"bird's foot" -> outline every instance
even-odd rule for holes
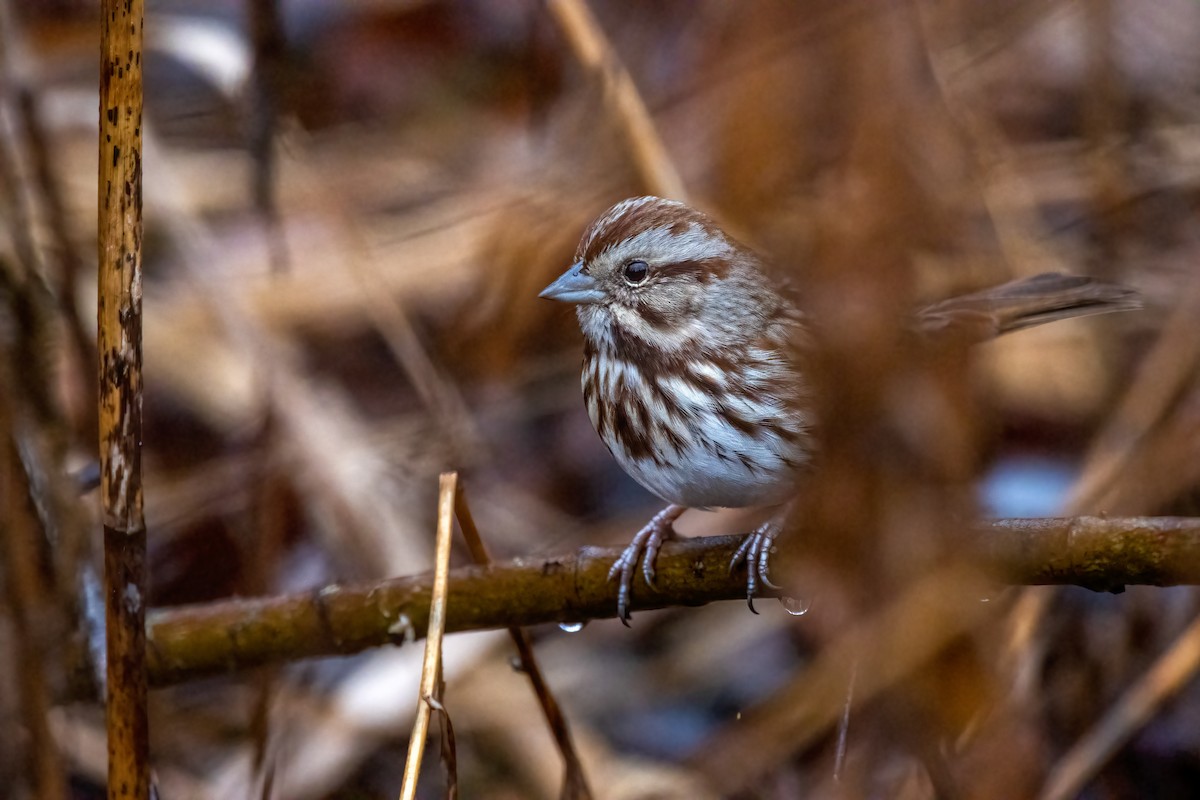
[[[665,541],[675,538],[673,524],[686,509],[684,505],[671,504],[654,516],[635,536],[612,566],[608,574],[608,580],[619,579],[618,604],[618,616],[627,627],[630,618],[629,603],[636,566],[641,562],[643,575],[648,586],[654,588],[655,564],[660,548]]]
[[[754,607],[754,598],[759,591],[760,585],[773,590],[781,588],[769,579],[769,558],[775,549],[774,542],[781,531],[784,515],[780,514],[767,521],[746,537],[730,561],[730,572],[735,570],[745,562],[747,573],[747,601],[751,612],[758,613]]]

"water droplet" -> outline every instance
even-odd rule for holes
[[[990,599],[992,598],[984,596],[986,597],[981,597],[979,600],[980,603],[988,603],[992,600]]]
[[[565,622],[559,624],[559,628],[566,633],[576,633],[582,630],[585,626],[586,622]]]
[[[810,607],[808,602],[805,600],[787,596],[779,597],[781,604],[787,613],[792,616],[802,616],[808,612]]]
[[[412,644],[416,639],[415,631],[410,618],[405,614],[401,614],[387,629],[392,641],[404,644]]]

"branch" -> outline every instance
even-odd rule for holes
[[[332,655],[346,655],[387,644],[405,644],[426,635],[433,575],[423,574],[354,587],[334,586],[311,592],[152,611],[148,625],[148,665],[151,683],[160,686],[269,663]],[[981,523],[970,535],[983,567],[1005,582],[1017,584],[1075,584],[1098,590],[1118,591],[1126,585],[1200,584],[1200,518],[1124,518],[1081,517],[1061,519],[1010,519]],[[456,632],[615,617],[617,588],[606,576],[621,549],[585,547],[567,556],[518,559],[485,567],[469,566],[451,571],[445,631]],[[723,536],[667,542],[659,555],[655,592],[638,580],[630,603],[634,611],[745,598],[744,573],[727,570],[742,536]]]

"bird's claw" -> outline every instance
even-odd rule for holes
[[[775,551],[774,542],[780,531],[781,525],[778,520],[772,519],[762,525],[746,537],[731,559],[729,567],[731,573],[744,563],[747,569],[747,601],[750,611],[757,614],[753,601],[759,590],[760,584],[771,590],[777,590],[782,588],[769,579],[769,562],[771,553]]]
[[[645,544],[636,537],[626,548],[612,566],[608,574],[608,580],[612,581],[619,576],[618,587],[618,617],[625,626],[629,627],[630,614],[628,609],[630,596],[630,589],[635,567],[642,554]]]
[[[642,565],[642,572],[647,586],[654,590],[656,576],[655,563],[663,543],[675,537],[673,523],[687,508],[672,504],[657,514],[637,533],[609,570],[608,581],[618,579],[618,617],[628,628],[631,615],[629,608],[634,574],[639,561]]]

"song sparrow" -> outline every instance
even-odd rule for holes
[[[653,586],[656,557],[663,542],[673,537],[673,522],[688,508],[777,506],[793,497],[796,479],[811,459],[813,421],[808,387],[795,355],[806,330],[802,315],[782,284],[772,280],[758,255],[723,232],[709,217],[680,202],[641,196],[615,204],[585,230],[573,265],[539,295],[575,304],[584,339],[582,386],[588,414],[602,440],[626,472],[669,505],[642,528],[612,567],[609,580],[619,577],[618,616],[627,623],[633,576],[640,560],[647,584]],[[917,314],[914,327],[929,332],[948,327],[967,327],[978,339],[1058,319],[1139,307],[1134,293],[1126,288],[1059,274],[1045,274],[935,304]],[[778,513],[746,539],[730,566],[748,563],[747,596],[751,603],[761,581],[769,587],[768,558],[782,519]]]

